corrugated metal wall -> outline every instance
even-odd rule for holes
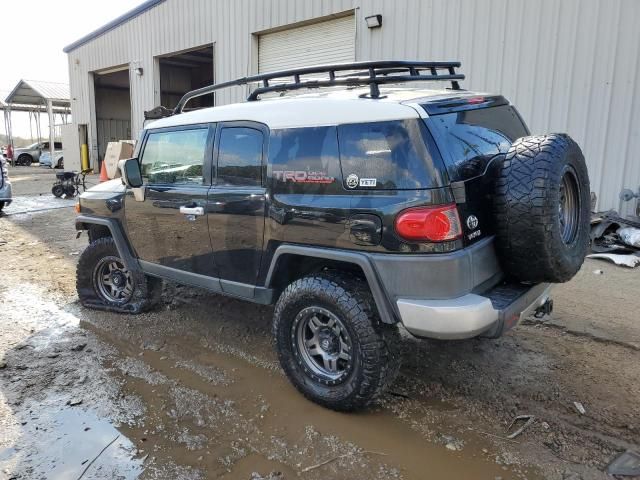
[[[441,60],[460,59],[468,79],[462,84],[465,88],[502,93],[517,106],[533,132],[566,131],[580,143],[587,157],[592,180],[592,189],[599,195],[599,208],[621,208],[617,193],[624,187],[637,188],[640,183],[640,160],[636,155],[640,148],[640,73],[640,1],[636,0],[185,0],[184,0],[167,0],[156,7],[71,52],[69,59],[73,122],[91,124],[92,111],[91,102],[92,92],[90,72],[123,64],[144,68],[144,76],[131,75],[132,128],[135,133],[142,127],[143,111],[154,107],[157,101],[154,57],[214,42],[216,81],[222,81],[257,72],[257,32],[354,9],[357,23],[356,60],[397,58]],[[220,92],[216,97],[218,104],[242,100],[247,90],[239,89]],[[383,28],[368,30],[364,22],[364,15],[383,14]]]

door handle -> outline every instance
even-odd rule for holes
[[[199,216],[204,215],[204,208],[202,207],[193,207],[181,206],[179,210],[181,214],[190,215],[194,215]]]

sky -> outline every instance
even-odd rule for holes
[[[38,80],[68,83],[68,70],[67,55],[61,50],[71,43],[140,4],[144,0],[0,0],[0,97],[4,100],[20,79]],[[30,137],[29,114],[15,112],[13,116],[13,130],[15,136]],[[48,135],[46,114],[41,116],[44,136]],[[0,114],[0,133],[4,133],[3,119]]]

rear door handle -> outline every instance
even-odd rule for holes
[[[199,216],[204,215],[204,208],[202,207],[193,207],[181,206],[179,210],[181,214],[190,215],[194,215]]]

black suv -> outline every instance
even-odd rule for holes
[[[77,264],[77,289],[84,306],[134,313],[150,308],[158,301],[162,278],[263,304],[275,304],[273,331],[282,367],[298,389],[311,400],[337,410],[366,408],[392,381],[400,363],[395,348],[399,338],[398,323],[415,336],[444,339],[499,336],[529,314],[542,315],[551,312],[550,283],[567,281],[579,270],[587,250],[590,197],[587,170],[580,148],[566,135],[531,136],[515,108],[501,96],[467,92],[459,87],[459,63],[384,61],[312,67],[244,78],[187,93],[173,112],[160,107],[146,114],[160,118],[146,126],[132,159],[121,161],[122,178],[102,184],[81,195],[77,229],[88,230],[90,243]],[[187,101],[217,89],[260,82],[245,103],[182,112]],[[414,82],[450,82],[450,89],[408,88]],[[323,87],[317,92],[290,96],[290,91]]]

